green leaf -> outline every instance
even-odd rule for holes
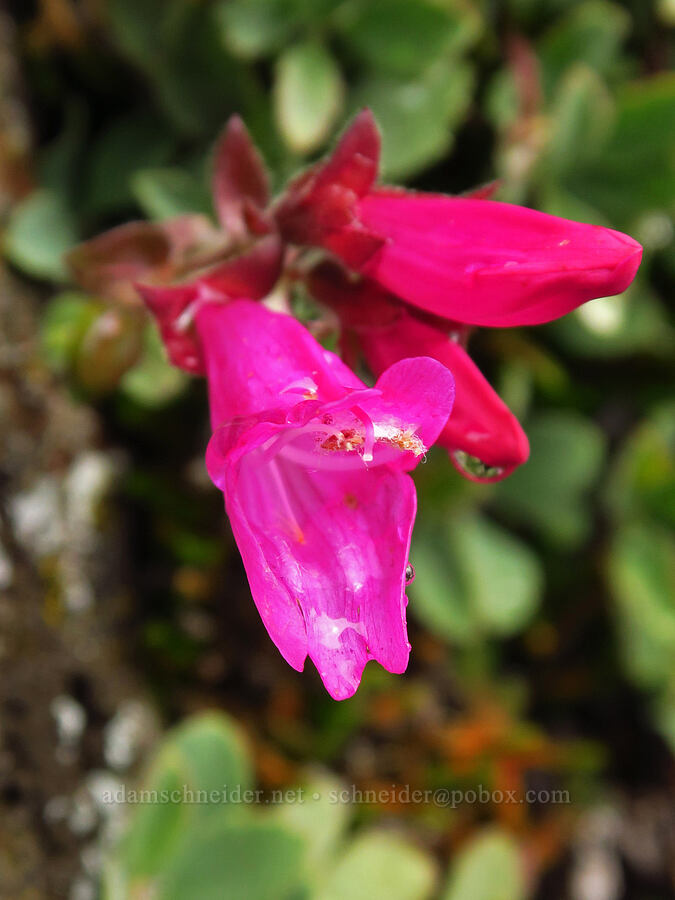
[[[542,574],[537,558],[528,547],[508,532],[485,519],[470,517],[452,523],[450,534],[456,557],[462,560],[463,579],[477,623],[481,629],[498,636],[505,636],[519,631],[530,619],[537,606],[542,587]]]
[[[134,172],[138,169],[162,165],[170,158],[174,144],[173,138],[168,135],[166,127],[146,114],[132,114],[116,121],[103,132],[94,143],[89,152],[87,169],[85,175],[85,207],[88,213],[105,214],[124,209],[133,203],[131,184]]]
[[[255,82],[250,71],[239,66],[224,45],[216,8],[213,4],[194,3],[189,0],[142,0],[109,0],[106,6],[113,38],[121,49],[143,73],[164,112],[169,116],[178,131],[188,136],[211,137],[229,113],[244,106],[244,96],[249,104],[255,91]],[[161,165],[166,159],[142,162],[138,167]]]
[[[230,113],[252,107],[257,102],[265,103],[265,98],[250,70],[232,57],[223,45],[213,5],[183,1],[174,5],[163,33],[162,42],[166,65],[150,74],[155,80],[161,102],[178,127],[189,135],[211,139]]]
[[[673,677],[673,657],[675,650],[672,644],[657,637],[653,633],[642,628],[640,620],[629,612],[621,609],[617,606],[615,613],[618,645],[620,655],[626,674],[635,684],[644,689],[661,690]]]
[[[667,402],[654,410],[641,422],[622,447],[614,465],[606,491],[607,503],[614,516],[625,520],[647,516],[660,520],[666,525],[675,526],[675,402]]]
[[[42,348],[47,361],[57,371],[74,375],[80,387],[93,394],[102,394],[114,389],[122,376],[137,360],[141,352],[144,318],[141,310],[121,304],[112,304],[75,292],[65,292],[53,298],[46,308],[41,329]]]
[[[123,393],[141,406],[148,407],[160,407],[174,400],[185,388],[189,380],[187,375],[167,361],[163,346],[157,330],[154,326],[148,326],[145,333],[145,351],[139,363],[124,375],[120,383],[120,388]]]
[[[39,181],[41,186],[70,197],[79,187],[79,170],[85,150],[87,115],[84,105],[80,102],[72,102],[66,107],[64,124],[58,136],[39,153]]]
[[[251,772],[243,741],[236,726],[226,717],[217,713],[206,713],[190,719],[167,735],[157,755],[151,764],[136,798],[140,800],[116,856],[116,866],[127,880],[149,877],[164,872],[176,853],[185,853],[196,832],[211,820],[223,822],[239,818],[246,813],[246,806],[238,801],[250,787]]]
[[[617,121],[611,137],[600,158],[570,173],[566,179],[567,187],[575,194],[606,213],[616,225],[627,227],[644,211],[664,210],[675,216],[675,74],[667,73],[629,84],[617,93]]]
[[[227,787],[228,791],[235,789],[245,791],[250,788],[252,781],[252,771],[244,738],[233,720],[219,713],[212,712],[193,717],[170,733],[168,739],[185,760],[191,783],[196,790],[217,793]],[[206,804],[205,810],[207,814],[213,809],[217,810],[229,804]]]
[[[219,26],[224,44],[234,54],[245,59],[252,59],[269,54],[283,45],[295,31],[296,20],[293,16],[294,0],[221,0],[215,7],[216,20]]]
[[[68,281],[68,276],[62,257],[78,241],[77,228],[72,212],[61,194],[49,189],[35,191],[15,206],[10,216],[4,236],[3,251],[10,262],[33,277],[59,282]]]
[[[675,335],[668,322],[662,305],[643,278],[639,277],[637,281],[621,295],[597,299],[584,304],[568,315],[545,327],[555,340],[576,356],[601,358],[616,357],[642,352],[651,356],[665,359],[672,358],[675,345]]]
[[[212,206],[210,196],[205,184],[186,170],[175,168],[166,168],[162,169],[145,169],[137,171],[132,177],[131,188],[134,197],[145,214],[157,221],[189,213],[203,213],[208,215],[212,213]]]
[[[468,8],[448,8],[422,0],[411,3],[407,0],[370,0],[370,2],[353,5],[350,9],[351,14],[343,15],[342,33],[357,55],[376,70],[404,76],[415,76],[422,68],[442,55],[464,49],[476,37],[480,27],[480,19]]]
[[[407,81],[377,76],[363,82],[355,88],[352,98],[354,108],[371,107],[382,132],[382,172],[388,179],[399,179],[410,176],[437,161],[449,150],[453,139],[453,129],[461,120],[470,102],[473,86],[473,70],[466,65],[442,62],[431,67],[419,80]]]
[[[164,21],[169,5],[165,0],[113,0],[109,0],[105,9],[111,31],[118,44],[129,57],[142,64],[152,64],[159,53],[157,35]]]
[[[662,648],[660,657],[667,660],[667,675],[674,673],[673,664],[675,657],[675,539],[670,531],[656,525],[644,522],[637,522],[624,527],[619,531],[612,544],[608,566],[608,574],[620,617],[625,621],[628,634],[640,632],[649,647]],[[627,658],[629,670],[640,681],[651,681],[654,673],[653,661],[646,654],[642,654],[642,665],[636,665],[638,657]],[[624,649],[631,650],[629,641]]]
[[[551,129],[547,148],[540,161],[540,165],[548,177],[551,172],[558,176],[562,173],[572,170],[582,161],[599,157],[609,136],[614,118],[614,107],[611,95],[598,75],[589,67],[580,63],[569,68],[557,86],[551,109]]]
[[[458,855],[453,862],[448,883],[442,895],[442,900],[512,900],[524,900],[527,894],[525,884],[524,869],[517,843],[509,834],[496,828],[485,831],[469,843]]]
[[[519,114],[520,103],[515,79],[511,70],[507,68],[502,68],[496,72],[488,84],[484,104],[484,110],[490,120],[499,131],[505,131],[517,118]]]
[[[675,539],[672,529],[647,521],[637,520],[621,527],[612,542],[608,559],[607,573],[615,604],[616,624],[621,657],[627,675],[640,687],[654,692],[648,709],[654,724],[671,746],[675,745]]]
[[[316,149],[326,141],[340,113],[343,100],[343,80],[337,64],[325,47],[312,41],[293,46],[280,56],[276,65],[274,96],[276,120],[282,136],[290,148],[298,154],[306,154]]]
[[[216,19],[223,44],[235,56],[248,60],[268,56],[289,42],[295,34],[304,30],[326,29],[328,18],[342,0],[219,0],[214,7]]]
[[[145,780],[146,802],[141,801],[135,808],[131,824],[123,840],[119,853],[119,862],[116,867],[127,881],[158,873],[170,858],[182,835],[188,831],[193,809],[184,804],[161,799],[182,795],[187,779],[183,758],[170,747],[166,747],[160,753]]]
[[[460,643],[473,643],[479,636],[478,627],[464,592],[456,560],[448,558],[447,549],[448,536],[444,533],[435,541],[430,534],[418,528],[414,537],[411,558],[414,562],[417,580],[407,589],[411,602],[410,608],[414,615],[433,633],[450,641]]]
[[[494,499],[498,509],[515,521],[532,527],[561,547],[571,548],[582,542],[590,530],[591,520],[586,495],[599,476],[605,455],[603,434],[592,422],[572,412],[552,412],[540,414],[525,427],[532,447],[529,460],[495,488]]]
[[[101,303],[83,294],[67,291],[54,296],[44,310],[41,326],[41,342],[44,358],[53,369],[62,373],[68,370],[73,364],[78,347],[86,331],[101,311]]]
[[[287,830],[269,823],[251,821],[231,824],[217,820],[208,825],[192,830],[169,864],[162,871],[156,883],[157,900],[251,900],[282,900],[300,881],[303,842],[295,835]]]
[[[301,836],[305,844],[305,861],[309,879],[317,885],[324,877],[326,868],[334,855],[348,825],[351,813],[349,804],[333,800],[344,787],[343,783],[330,773],[314,773],[300,788],[302,792],[302,802],[294,802],[282,803],[271,808],[271,819]]]
[[[504,636],[518,632],[530,619],[537,606],[542,587],[542,573],[536,556],[518,539],[488,520],[475,515],[464,514],[451,519],[444,527],[437,527],[435,536],[422,532],[414,546],[412,556],[416,569],[416,579],[410,590],[413,601],[411,609],[435,632],[451,640],[466,643],[488,635]]]
[[[343,900],[348,897],[352,900],[424,900],[432,894],[436,877],[436,867],[432,858],[426,853],[394,834],[372,832],[361,835],[352,842],[338,862],[334,870],[328,874],[324,884],[316,896],[316,900]]]
[[[558,20],[542,37],[538,44],[538,50],[542,65],[545,83],[549,95],[568,67],[580,63],[586,64],[602,76],[609,76],[616,70],[622,43],[630,33],[631,18],[629,13],[615,3],[604,0],[588,0],[570,10],[568,14]]]
[[[530,25],[557,15],[571,7],[578,5],[581,0],[506,0],[506,5],[511,13],[519,20]]]

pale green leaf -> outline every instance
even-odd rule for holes
[[[279,57],[276,68],[274,95],[276,121],[283,138],[292,151],[299,154],[306,154],[320,147],[327,139],[341,111],[344,91],[342,76],[335,60],[323,45],[311,41],[294,45]]]

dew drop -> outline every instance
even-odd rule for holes
[[[406,567],[405,574],[405,581],[406,585],[407,585],[413,582],[415,578],[415,570],[412,564],[408,563]]]
[[[454,461],[461,472],[475,479],[490,479],[499,478],[504,472],[504,468],[497,466],[490,466],[478,458],[458,449],[453,454]]]

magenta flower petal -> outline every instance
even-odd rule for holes
[[[590,299],[620,293],[631,283],[639,266],[642,249],[631,237],[610,229],[570,221],[522,207],[492,201],[445,197],[404,192],[375,190],[359,200],[355,210],[358,221],[368,231],[385,238],[385,243],[360,269],[406,302],[445,318],[476,325],[495,326],[533,325],[558,318]]]
[[[436,443],[448,449],[453,463],[457,464],[457,450],[479,459],[488,468],[497,470],[489,480],[503,479],[529,458],[529,442],[519,422],[490,385],[462,346],[437,326],[426,323],[407,313],[403,313],[397,321],[383,328],[361,331],[359,338],[366,360],[376,373],[409,353],[423,353],[443,363],[453,374],[455,381],[455,400],[452,412]],[[458,465],[462,474],[467,475],[466,469]]]
[[[480,460],[486,469],[495,469],[494,473],[476,480],[495,480],[505,477],[528,459],[529,443],[518,421],[491,387],[462,345],[468,329],[464,326],[421,313],[415,314],[372,281],[363,278],[355,283],[339,265],[324,261],[313,268],[308,278],[308,285],[313,294],[337,313],[343,329],[342,341],[350,346],[356,342],[372,371],[377,375],[384,372],[377,385],[401,372],[403,382],[393,393],[400,398],[409,389],[412,397],[422,397],[422,392],[413,382],[417,362],[406,372],[404,359],[412,355],[423,355],[439,361],[452,372],[455,382],[455,398],[453,410],[436,443],[447,448],[453,462],[467,478],[473,476],[458,461],[458,451]],[[431,406],[438,398],[430,396],[423,399]]]
[[[430,345],[423,347],[421,343],[407,345],[407,350],[396,357],[391,357],[390,364],[377,368],[376,374],[381,373],[375,385],[382,393],[381,397],[373,401],[370,408],[376,412],[380,421],[385,422],[390,415],[395,422],[401,408],[405,408],[409,421],[414,427],[414,435],[427,448],[440,439],[449,423],[448,411],[453,408],[455,397],[455,382],[451,368],[446,366],[447,370],[443,379],[438,376],[438,362],[433,353],[426,351],[435,349]],[[399,448],[404,449],[406,442],[399,440]],[[411,350],[415,355],[411,359]]]
[[[224,493],[226,507],[245,566],[256,606],[273,641],[290,664],[300,670],[307,654],[313,660],[328,691],[338,700],[354,694],[367,660],[375,659],[391,672],[403,672],[409,656],[405,622],[405,575],[416,502],[414,487],[406,471],[414,466],[443,428],[452,404],[452,375],[432,359],[407,359],[382,374],[374,389],[365,387],[337,357],[320,347],[297,320],[271,312],[259,304],[237,301],[227,305],[207,304],[197,311],[197,326],[206,362],[214,432],[207,454],[207,467],[214,482]]]
[[[264,462],[264,451],[252,441],[224,454],[218,444],[223,437],[216,431],[207,456],[208,471],[225,494],[226,508],[249,580],[252,595],[268,633],[288,663],[301,671],[307,654],[314,663],[329,693],[337,700],[354,694],[368,659],[375,659],[390,672],[404,672],[409,656],[405,618],[405,575],[416,502],[414,486],[409,476],[384,467],[338,470],[301,467],[283,454]],[[259,440],[265,431],[257,430]]]
[[[248,301],[237,301],[227,313],[216,303],[205,304],[199,313],[197,320],[201,346],[209,350],[205,357],[213,429],[233,421],[256,417],[264,410],[281,416],[280,422],[285,422],[286,411],[296,406],[300,401],[320,398],[331,401],[343,398],[346,389],[362,390],[365,386],[337,356],[323,349],[301,324],[292,317],[273,313],[264,307]]]

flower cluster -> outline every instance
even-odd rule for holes
[[[528,458],[528,442],[522,428],[467,354],[467,340],[474,326],[504,327],[549,322],[590,299],[620,292],[631,284],[642,250],[630,237],[609,229],[577,223],[489,199],[490,189],[459,198],[377,186],[379,133],[367,109],[357,116],[329,157],[301,173],[276,200],[270,200],[266,170],[240,119],[231,118],[215,151],[213,190],[218,226],[195,214],[159,224],[132,223],[79,246],[70,257],[71,267],[82,284],[126,301],[133,283],[155,317],[172,363],[207,378],[213,434],[206,455],[211,480],[220,488],[259,613],[274,643],[291,666],[301,671],[309,655],[331,695],[338,700],[354,695],[367,660],[374,659],[391,672],[404,672],[408,661],[405,588],[411,573],[408,556],[417,503],[409,473],[437,441],[463,473],[483,481],[503,478]],[[278,312],[280,288],[299,282],[339,322],[341,358],[323,348],[288,309]],[[352,371],[364,359],[375,382],[368,387]]]

